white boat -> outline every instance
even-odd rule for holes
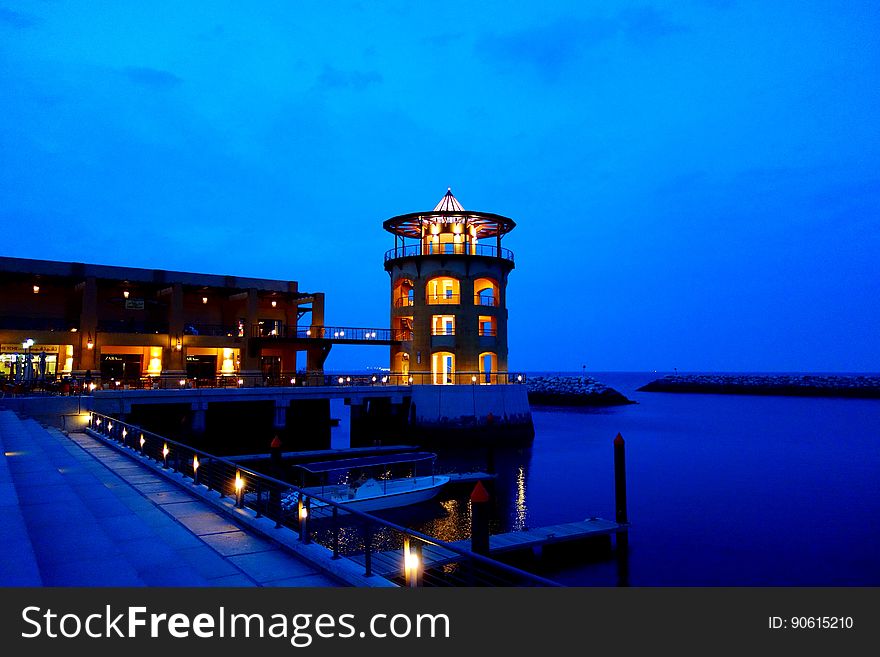
[[[351,483],[332,484],[305,487],[288,495],[283,502],[286,509],[297,504],[301,495],[310,498],[309,505],[313,509],[329,506],[322,498],[362,512],[367,512],[416,504],[433,499],[450,479],[447,475],[428,475],[397,478],[382,478],[364,477]],[[298,467],[311,474],[323,474],[355,469],[360,470],[378,466],[386,467],[395,464],[435,460],[436,454],[420,452],[376,457],[369,457],[305,464]]]

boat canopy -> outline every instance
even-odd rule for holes
[[[300,464],[295,466],[312,473],[320,473],[357,468],[434,460],[437,454],[429,452],[410,452],[393,455],[387,455],[345,459]]]

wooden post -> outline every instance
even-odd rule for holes
[[[271,476],[276,479],[281,479],[283,474],[282,442],[277,434],[276,434],[270,444],[270,454]],[[281,525],[282,507],[281,498],[283,493],[274,482],[269,488],[269,517],[276,521],[276,528]]]
[[[478,481],[473,490],[471,496],[471,548],[473,552],[484,555],[489,555],[489,503],[490,497],[488,492],[481,482]]]
[[[624,525],[628,522],[626,494],[626,476],[625,453],[625,443],[622,435],[618,433],[613,442],[614,448],[614,468],[615,490],[615,519],[618,524]],[[628,533],[625,529],[617,533],[617,546],[619,549],[626,550],[628,546]]]

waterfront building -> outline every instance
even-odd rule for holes
[[[412,376],[414,383],[458,384],[507,382],[508,363],[506,290],[508,277],[514,266],[513,252],[502,247],[502,240],[516,225],[512,219],[497,214],[465,210],[449,189],[432,211],[405,214],[385,220],[383,228],[394,235],[394,248],[385,253],[385,268],[391,278],[391,327],[404,339],[391,347],[391,370],[407,378]]]
[[[324,322],[324,293],[299,291],[297,282],[147,269],[0,257],[0,379],[23,382],[72,376],[82,379],[88,371],[97,385],[141,385],[165,377],[183,380],[214,382],[227,378],[235,385],[250,385],[296,372],[298,367],[320,372],[330,347],[310,338]]]

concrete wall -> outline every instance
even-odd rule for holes
[[[518,385],[430,385],[412,387],[411,423],[421,434],[441,442],[457,439],[485,438],[490,441],[499,443],[532,441],[534,431],[526,387]]]

